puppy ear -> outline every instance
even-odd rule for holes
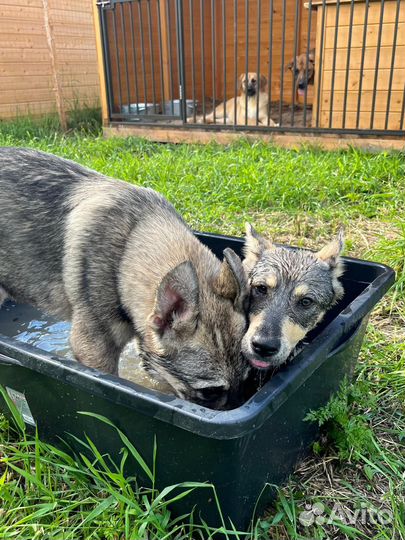
[[[244,249],[243,249],[245,257],[243,263],[245,270],[249,273],[261,257],[264,251],[269,250],[271,251],[275,249],[275,247],[273,243],[257,233],[251,224],[246,223],[246,232]]]
[[[335,238],[315,254],[321,260],[325,262],[332,268],[337,268],[339,261],[339,257],[344,247],[344,232],[343,228],[340,228],[337,237]]]
[[[161,337],[167,330],[182,331],[194,331],[199,311],[199,286],[198,279],[195,268],[191,262],[187,261],[180,264],[166,274],[159,285],[156,296],[153,312],[149,318],[152,328],[158,332]]]
[[[241,260],[232,249],[226,248],[223,253],[224,257],[219,274],[214,282],[213,286],[215,293],[221,296],[232,300],[236,309],[243,312],[245,301],[248,295],[248,290],[247,277]]]
[[[294,66],[294,60],[293,60],[287,64],[285,68],[286,71],[290,70],[291,71],[293,70]]]
[[[267,78],[263,75],[261,75],[260,78],[260,90],[264,91],[267,86]]]
[[[238,89],[239,91],[242,90],[243,80],[244,82],[245,76],[247,74],[243,73],[238,77]]]

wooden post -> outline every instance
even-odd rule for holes
[[[321,50],[321,37],[324,30],[321,26],[322,22],[323,13],[323,9],[327,10],[327,7],[323,8],[321,5],[317,9],[317,31],[316,35],[315,58],[315,67],[316,65],[314,84],[314,95],[313,100],[312,113],[311,126],[314,127],[316,126],[318,120],[317,116],[318,102],[318,91],[321,100],[322,92],[322,88],[323,78],[322,73],[317,71],[318,67],[320,64],[321,54],[323,59],[323,53]],[[320,86],[320,90],[318,90],[318,85]]]
[[[160,0],[159,5],[159,15],[161,23],[162,49],[163,73],[163,85],[165,97],[166,100],[169,100],[171,91],[170,84],[170,74],[169,51],[169,38],[168,31],[172,31],[168,27],[168,18],[166,2],[165,0]]]
[[[50,58],[52,75],[54,84],[54,89],[57,108],[61,126],[65,132],[67,129],[67,125],[66,110],[65,112],[62,90],[58,76],[55,54],[55,48],[50,21],[48,0],[42,0],[44,15],[44,24]]]
[[[100,85],[100,96],[102,112],[102,122],[105,127],[109,124],[109,116],[107,95],[106,84],[105,66],[104,59],[104,55],[102,43],[101,24],[99,12],[97,2],[99,0],[93,0],[93,15],[95,30],[96,48],[98,64],[98,70]]]

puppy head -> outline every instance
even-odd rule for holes
[[[160,283],[156,293],[155,305],[149,318],[142,354],[145,368],[153,376],[170,384],[178,396],[208,407],[218,409],[239,405],[241,386],[249,371],[249,366],[241,353],[241,341],[247,326],[245,312],[248,295],[247,281],[241,261],[232,250],[225,250],[224,259],[218,273],[208,278],[198,274],[192,262],[185,261],[170,271]]]
[[[338,279],[343,271],[340,255],[343,245],[343,235],[342,230],[337,237],[316,253],[300,249],[294,250],[276,246],[270,241],[257,234],[249,224],[247,228],[245,251],[246,257],[244,262],[251,288],[249,312],[249,328],[242,342],[242,351],[253,367],[260,369],[279,366],[287,360],[298,343],[312,329],[321,321],[324,315],[343,295],[343,288]]]
[[[249,96],[254,96],[260,92],[265,91],[267,84],[267,80],[264,75],[260,75],[259,79],[256,72],[249,72],[248,74],[244,73],[239,76],[239,87],[241,91]]]
[[[293,74],[295,82],[295,87],[299,95],[305,95],[305,90],[309,84],[313,84],[314,80],[315,66],[315,55],[314,51],[310,51],[308,55],[308,65],[307,62],[307,56],[306,52],[296,56],[295,61],[293,59],[286,67],[286,69],[291,71]]]

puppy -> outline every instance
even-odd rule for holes
[[[296,56],[295,63],[295,69],[294,66],[294,59],[287,65],[287,69],[290,70],[294,78],[295,89],[299,96],[304,96],[308,86],[314,84],[315,72],[315,51],[313,48],[308,54],[308,64],[307,61],[307,56],[306,52]]]
[[[223,262],[219,261],[209,249],[200,243],[169,202],[156,192],[103,176],[76,163],[45,153],[27,149],[1,148],[0,153],[0,301],[7,296],[31,304],[72,322],[70,341],[75,357],[84,364],[112,374],[117,374],[119,355],[127,342],[136,337],[145,369],[155,378],[168,383],[178,396],[214,408],[227,408],[238,401],[240,387],[249,369],[241,354],[241,341],[246,329],[245,301],[248,291],[242,263],[232,250],[225,250]]]
[[[241,74],[238,80],[238,87],[241,94],[237,97],[231,98],[224,103],[222,103],[215,108],[215,114],[212,112],[205,117],[205,124],[220,123],[235,124],[235,110],[236,112],[236,125],[256,125],[267,126],[268,124],[273,127],[278,125],[269,116],[267,85],[267,79],[262,74],[259,79],[255,72],[249,72],[246,77],[245,73]],[[200,116],[197,120],[198,123],[204,123],[204,118]],[[257,114],[257,105],[258,107],[258,117]]]
[[[343,234],[341,230],[337,237],[315,254],[308,250],[279,247],[258,234],[251,226],[247,224],[244,264],[251,288],[249,315],[249,328],[242,341],[242,352],[254,368],[265,369],[283,364],[290,356],[296,346],[304,337],[313,328],[321,321],[325,314],[343,295],[343,288],[339,280],[344,268],[339,257],[343,247]]]

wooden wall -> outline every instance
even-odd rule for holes
[[[143,0],[116,5],[114,9],[105,9],[104,16],[106,17],[114,107],[118,113],[121,106],[131,103],[150,103],[179,98],[179,74],[177,46],[175,0],[149,1]],[[190,31],[190,18],[191,14],[189,1],[184,3],[185,47],[185,61],[189,91],[186,96],[192,98],[191,71],[192,60],[191,35],[194,39],[194,57],[195,67],[194,71],[196,95],[196,99],[202,99],[202,67],[204,62],[204,83],[207,93],[212,92],[212,83],[210,3],[204,0],[202,12],[199,0],[193,0],[193,32]],[[202,16],[204,21],[204,48],[201,39],[201,26]],[[200,53],[204,49],[204,56]]]
[[[319,66],[322,59],[322,69],[320,75],[319,127],[343,127],[343,116],[346,86],[347,92],[345,123],[345,128],[357,128],[358,97],[361,90],[359,128],[385,129],[391,65],[393,56],[393,43],[397,3],[393,0],[386,0],[384,7],[382,30],[373,124],[372,117],[373,94],[377,61],[377,49],[381,8],[381,2],[370,2],[369,6],[364,59],[364,67],[362,77],[361,73],[365,12],[366,6],[364,2],[356,1],[354,5],[352,33],[348,77],[346,82],[350,15],[350,3],[341,3],[339,16],[332,110],[332,117],[330,123],[330,108],[332,97],[333,54],[336,29],[336,6],[333,2],[326,6],[324,30],[319,24],[318,30],[316,54],[316,65]],[[405,84],[405,0],[401,0],[392,82],[392,89],[389,107],[388,129],[401,129],[400,123]],[[318,6],[318,21],[322,21],[322,7]],[[323,30],[324,47],[322,53],[319,47]],[[363,84],[360,91],[360,79]]]
[[[0,118],[4,119],[26,114],[35,115],[56,112],[55,80],[51,59],[49,43],[46,32],[43,0],[0,0]],[[54,63],[61,91],[63,106],[68,110],[82,104],[93,105],[99,102],[99,83],[91,0],[47,0],[49,20],[49,26],[52,36]]]
[[[246,70],[246,42],[248,42],[248,61],[249,71],[256,71],[258,63],[258,36],[260,24],[260,72],[268,77],[270,59],[272,81],[271,90],[272,102],[280,99],[280,85],[283,77],[283,102],[292,102],[293,80],[291,73],[285,69],[293,57],[296,44],[297,54],[306,50],[308,31],[308,10],[304,8],[304,0],[298,0],[298,12],[296,12],[296,0],[248,0],[248,28],[246,24],[246,5],[244,0],[237,1],[237,16],[235,21],[233,0],[183,0],[185,66],[186,76],[186,97],[201,101],[204,95],[209,100],[215,95],[216,99],[234,96],[235,80],[235,57],[237,77]],[[123,104],[153,101],[153,73],[155,85],[155,97],[157,102],[162,101],[162,87],[165,99],[179,97],[179,74],[178,67],[174,0],[142,0],[118,5],[104,11],[107,24],[112,86],[114,99],[114,112],[119,112]],[[315,47],[316,25],[316,12],[312,12],[310,45]],[[285,4],[285,25],[284,70],[282,70],[283,6]],[[270,9],[273,5],[273,35],[270,55]],[[142,34],[144,51],[144,62],[142,65]],[[312,97],[310,91],[307,103],[311,103]],[[173,91],[170,82],[170,72],[172,77]],[[235,28],[236,32],[236,52],[235,47]]]
[[[298,8],[295,0],[285,0],[285,14],[283,14],[283,2],[279,0],[263,0],[259,2],[249,2],[248,19],[248,25],[246,11],[245,2],[238,2],[237,19],[236,63],[238,74],[246,71],[246,44],[248,44],[248,71],[257,71],[259,66],[260,73],[271,79],[271,101],[279,101],[281,94],[281,82],[283,102],[291,103],[293,98],[293,78],[291,72],[286,70],[286,66],[293,60],[295,49],[298,55],[306,50],[308,33],[308,10],[304,8],[303,2],[298,1]],[[233,0],[226,0],[226,37],[225,41],[226,61],[226,78],[227,82],[226,97],[234,96],[235,48],[235,27],[234,4]],[[218,69],[217,74],[220,92],[223,91],[224,71],[224,62],[222,53],[224,41],[220,30],[220,51],[217,62]],[[315,47],[316,25],[316,13],[311,12],[311,29],[310,48]],[[272,38],[270,44],[271,14],[270,9],[272,4],[273,9]],[[283,31],[283,18],[285,18],[285,25]],[[284,39],[284,55],[282,44]],[[271,68],[269,72],[269,63]]]

